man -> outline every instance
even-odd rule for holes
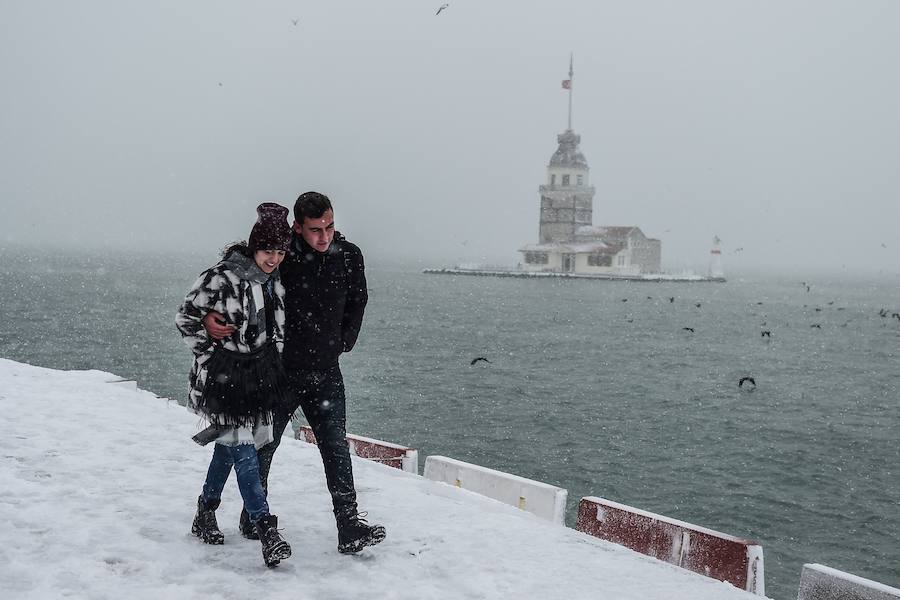
[[[342,553],[354,553],[384,540],[386,530],[380,525],[370,525],[359,515],[346,430],[345,392],[339,361],[340,354],[353,348],[361,327],[367,296],[363,257],[360,249],[335,231],[333,209],[328,197],[315,191],[300,195],[295,204],[291,250],[281,266],[281,281],[285,288],[285,339],[282,357],[292,389],[292,403],[275,413],[274,441],[258,450],[261,482],[265,491],[272,459],[284,431],[298,407],[302,410],[316,438],[322,459],[328,488],[331,494],[338,532],[338,550]],[[216,320],[220,316],[212,312],[204,318],[204,325],[212,338],[221,339],[233,331],[228,325],[222,326]],[[255,534],[246,513],[242,510],[240,524],[242,534],[252,539]]]

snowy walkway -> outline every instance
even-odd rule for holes
[[[760,597],[539,519],[527,513],[465,491],[355,458],[354,465],[361,506],[388,529],[385,542],[356,556],[341,556],[336,549],[336,534],[318,452],[313,446],[286,439],[275,458],[269,498],[295,554],[274,570],[263,566],[258,543],[240,538],[236,525],[241,503],[233,476],[227,486],[218,518],[226,538],[225,546],[206,546],[188,533],[211,450],[190,441],[199,420],[176,403],[105,383],[118,377],[97,371],[61,372],[0,359],[0,595],[5,600],[24,598],[172,599],[191,598],[341,599],[448,598],[748,600]]]

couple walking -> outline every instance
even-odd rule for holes
[[[267,497],[267,482],[273,456],[294,413],[300,408],[315,434],[331,496],[338,534],[338,551],[352,554],[384,540],[384,526],[367,524],[358,510],[345,424],[345,392],[338,356],[354,348],[368,298],[361,250],[334,230],[334,212],[328,196],[307,191],[295,202],[293,226],[288,225],[289,209],[274,203],[261,203],[248,242],[230,245],[217,265],[203,272],[189,291],[177,314],[176,325],[195,356],[190,375],[189,408],[205,417],[210,426],[193,437],[200,445],[216,442],[191,531],[207,544],[222,544],[224,540],[215,516],[226,480],[234,467],[244,505],[239,521],[241,535],[261,541],[264,561],[270,568],[291,555],[290,545],[279,534],[277,517],[270,512]]]

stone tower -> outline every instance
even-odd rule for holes
[[[562,88],[568,91],[568,125],[566,130],[557,136],[559,146],[551,158],[548,166],[545,184],[540,186],[541,202],[539,232],[539,243],[569,242],[574,239],[576,230],[582,226],[593,226],[592,209],[594,190],[589,181],[589,168],[585,158],[579,148],[580,138],[572,128],[573,57],[570,56],[569,78],[562,81]]]
[[[582,226],[592,226],[593,222],[592,208],[595,189],[590,184],[588,163],[579,148],[580,138],[571,128],[557,136],[559,146],[551,158],[547,170],[547,178],[545,184],[540,186],[541,203],[539,233],[539,243],[566,242],[574,239],[576,230]]]

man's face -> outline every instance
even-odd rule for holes
[[[318,252],[326,252],[330,246],[332,242],[334,234],[334,224],[333,211],[330,209],[323,213],[323,215],[317,218],[305,217],[301,225],[294,221],[294,229],[304,240],[309,245]]]

